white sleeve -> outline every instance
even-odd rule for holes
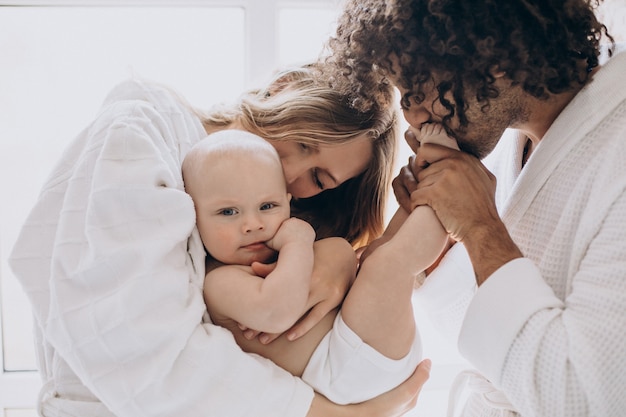
[[[240,416],[304,416],[308,411],[313,395],[312,389],[268,360],[241,352],[228,331],[201,321],[205,310],[201,288],[204,271],[203,259],[193,259],[188,250],[195,227],[195,214],[192,201],[183,190],[178,139],[158,112],[147,102],[127,101],[110,105],[83,135],[72,159],[62,163],[42,194],[22,233],[12,260],[16,275],[24,274],[27,289],[47,341],[55,348],[89,390],[117,416],[205,416],[209,417]],[[36,256],[49,257],[37,265],[49,265],[48,274],[33,275]]]
[[[459,345],[462,354],[491,381],[499,386],[503,366],[511,344],[531,316],[540,310],[563,309],[563,303],[554,294],[553,290],[546,284],[534,263],[527,258],[519,258],[505,264],[496,271],[482,284],[468,308],[459,338]]]
[[[590,244],[573,278],[571,290],[564,301],[558,299],[542,277],[537,267],[529,259],[519,259],[509,262],[494,273],[479,289],[468,310],[459,341],[461,350],[480,371],[505,393],[510,402],[524,415],[545,416],[604,416],[621,415],[626,408],[626,350],[623,345],[626,340],[626,242],[623,235],[626,228],[626,194],[623,190],[621,195],[613,204]]]

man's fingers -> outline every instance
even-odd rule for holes
[[[416,154],[413,164],[415,168],[414,171],[418,169],[422,169],[443,159],[454,157],[454,156],[459,154],[459,151],[446,146],[433,143],[424,143]]]
[[[400,206],[409,211],[410,203],[410,193],[417,188],[417,181],[412,171],[411,165],[407,165],[402,167],[399,174],[392,182],[392,186],[396,199]]]
[[[420,146],[420,143],[416,135],[410,128],[405,131],[404,135],[405,139],[406,142],[414,153],[416,153]]]

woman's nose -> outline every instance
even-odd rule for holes
[[[299,168],[294,166],[289,167],[284,167],[283,171],[284,171],[288,192],[292,194],[296,198],[306,198],[311,197],[319,193],[321,190],[315,186],[311,180],[310,168],[304,166]]]
[[[287,191],[295,198],[307,198],[312,197],[320,193],[321,191],[318,187],[314,185],[312,181],[308,180],[305,176],[304,178],[301,177],[287,185]]]
[[[298,180],[306,170],[306,168],[301,164],[298,165],[294,164],[283,164],[283,171],[287,185],[289,186],[293,184]]]

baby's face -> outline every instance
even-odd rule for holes
[[[274,236],[280,226],[290,215],[290,196],[287,191],[280,161],[259,155],[247,155],[222,158],[214,164],[207,165],[203,170],[203,179],[196,184],[202,184],[190,193],[196,206],[197,223],[204,245],[212,257],[223,263],[230,264],[249,265],[254,261],[266,262],[276,253],[264,243]]]

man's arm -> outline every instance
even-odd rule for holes
[[[572,235],[581,236],[574,247],[586,249],[577,253],[567,253],[576,259],[566,264],[578,266],[567,279],[567,291],[564,277],[549,276],[556,270],[542,271],[529,258],[519,258],[507,263],[493,273],[478,290],[467,311],[459,340],[460,350],[480,371],[505,393],[522,415],[548,416],[561,415],[582,417],[619,415],[626,406],[626,399],[619,387],[626,387],[626,351],[622,348],[626,326],[626,255],[626,243],[623,232],[626,228],[626,193],[623,188],[619,196],[594,206],[593,215],[597,215],[598,220],[578,225]],[[548,283],[560,279],[564,286],[556,290]],[[614,184],[601,190],[615,190],[620,182],[613,177]],[[568,292],[559,295],[558,290]]]

